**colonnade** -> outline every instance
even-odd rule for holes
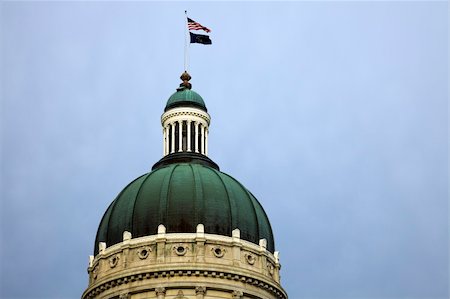
[[[208,155],[208,127],[198,121],[188,120],[181,120],[168,123],[163,129],[163,152],[164,156],[177,152],[192,152],[199,153],[204,155]]]

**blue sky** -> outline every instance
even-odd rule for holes
[[[188,10],[190,17],[211,28],[212,46],[190,45],[190,69],[193,87],[205,100],[212,118],[208,154],[224,171],[239,180],[260,200],[271,220],[277,249],[281,252],[282,284],[291,298],[448,298],[448,235],[448,2],[402,2],[195,2],[187,4],[175,2],[10,2],[0,3],[1,49],[1,298],[78,298],[86,287],[88,255],[92,254],[97,225],[108,205],[128,182],[149,170],[162,154],[160,116],[166,101],[178,85],[183,66],[184,30],[184,9]]]

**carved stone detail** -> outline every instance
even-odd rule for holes
[[[232,293],[232,298],[235,299],[239,299],[243,298],[243,292],[238,290],[234,290]]]
[[[271,276],[273,276],[274,272],[274,268],[275,268],[273,264],[269,262],[267,265],[268,271]]]
[[[241,275],[237,275],[231,276],[234,274],[223,272],[210,271],[198,270],[185,270],[187,271],[174,272],[174,276],[187,276],[191,275],[207,277],[214,277],[218,278],[227,277],[233,277],[233,280],[240,281],[257,286],[270,292],[280,299],[287,299],[284,293],[275,285],[271,284],[246,276]],[[82,297],[85,299],[96,297],[104,291],[109,289],[116,285],[120,285],[125,281],[130,279],[132,276],[126,276],[109,281],[102,284],[90,290],[91,291],[87,293]],[[165,271],[157,271],[145,276],[146,279],[163,277],[167,277],[168,273]],[[165,288],[159,287],[154,290],[158,296],[158,299],[164,298]],[[240,297],[234,297],[237,298],[242,298]]]
[[[164,296],[166,292],[166,289],[163,287],[157,287],[156,289],[155,287],[155,292],[157,296]]]
[[[137,253],[138,257],[142,260],[142,259],[146,259],[149,255],[152,250],[149,246],[146,246],[142,247],[138,249],[137,248]]]
[[[184,295],[183,291],[181,290],[179,290],[176,297],[174,298],[179,299],[187,299]]]
[[[187,115],[199,117],[206,121],[208,124],[209,122],[209,118],[199,113],[194,112],[178,111],[180,112],[175,112],[165,115],[162,120],[163,123],[168,119],[175,116]]]
[[[224,255],[226,251],[222,246],[216,246],[211,249],[214,255],[218,258],[222,258]]]
[[[183,244],[179,244],[174,246],[173,245],[173,249],[175,253],[179,256],[183,256],[187,253],[188,247]]]
[[[245,258],[248,264],[253,265],[254,265],[256,261],[256,257],[254,255],[247,253],[245,254]]]
[[[134,286],[153,285],[154,299],[165,299],[169,293],[171,298],[175,299],[180,288],[185,294],[181,297],[188,297],[194,299],[206,299],[216,279],[218,283],[226,283],[229,287],[221,292],[227,292],[227,296],[231,299],[233,290],[241,290],[246,295],[245,291],[248,287],[253,288],[251,292],[253,296],[270,299],[286,299],[286,295],[280,284],[278,254],[273,254],[267,251],[262,251],[260,246],[248,242],[240,241],[236,233],[233,237],[212,235],[205,233],[200,228],[196,233],[176,234],[161,234],[132,239],[122,244],[117,244],[106,249],[91,260],[89,266],[89,287],[83,295],[82,299],[97,299],[118,296],[123,293],[129,292],[131,296],[141,294],[141,290]],[[193,281],[190,287],[178,282]],[[137,262],[130,264],[125,268],[125,260]],[[165,294],[162,288],[154,289],[157,287],[164,287],[168,290]],[[127,270],[119,274],[118,270],[122,268]],[[239,292],[233,297],[241,299]],[[153,263],[148,263],[148,259],[155,259]],[[210,294],[216,294],[216,289]],[[170,267],[173,263],[176,268]]]
[[[206,287],[202,286],[197,286],[195,289],[196,296],[197,295],[205,295],[206,291]]]
[[[120,258],[118,255],[115,255],[109,258],[109,264],[111,268],[112,268],[116,267]]]
[[[123,293],[119,295],[119,299],[130,299],[131,297],[132,296],[128,293]]]
[[[94,280],[97,279],[98,273],[98,265],[96,265],[93,270],[92,272],[92,276]]]

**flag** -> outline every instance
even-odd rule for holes
[[[208,44],[212,44],[212,42],[209,37],[208,35],[195,34],[190,32],[189,31],[190,35],[190,43],[198,43],[208,45]]]
[[[211,31],[211,30],[204,26],[199,23],[198,23],[193,20],[189,18],[187,18],[188,24],[188,29],[191,30],[203,30],[208,33]]]

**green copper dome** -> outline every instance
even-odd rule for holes
[[[123,231],[130,231],[133,238],[157,234],[157,226],[162,223],[166,228],[166,233],[195,233],[197,224],[203,224],[206,233],[230,236],[235,228],[240,229],[242,239],[258,244],[259,240],[263,238],[267,240],[267,249],[274,253],[274,243],[272,231],[268,218],[259,202],[248,190],[232,177],[216,169],[215,164],[210,166],[206,163],[191,161],[190,163],[177,161],[171,164],[156,163],[153,171],[137,178],[124,188],[108,208],[103,217],[99,226],[95,243],[95,255],[98,254],[98,242],[105,242],[109,246],[122,242]]]
[[[185,107],[193,106],[194,107],[199,108],[207,112],[206,106],[202,98],[199,94],[194,91],[190,89],[181,87],[177,89],[175,93],[171,95],[166,104],[165,111],[169,110],[168,109],[182,106]]]

